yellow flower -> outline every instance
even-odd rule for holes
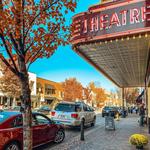
[[[129,139],[130,144],[137,146],[143,146],[147,144],[148,143],[148,139],[145,135],[139,134],[135,134],[131,135],[131,137]]]

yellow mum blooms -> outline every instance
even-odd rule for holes
[[[129,139],[130,144],[137,146],[143,146],[147,144],[148,144],[148,139],[145,135],[139,134],[133,134]]]

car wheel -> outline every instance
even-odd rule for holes
[[[17,142],[13,142],[9,144],[5,147],[5,149],[3,150],[21,150]]]
[[[60,143],[64,140],[65,136],[65,134],[64,130],[58,130],[56,133],[54,141],[56,143]]]
[[[91,122],[91,127],[95,126],[96,121],[96,117],[94,117],[92,124]]]

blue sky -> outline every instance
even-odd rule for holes
[[[77,78],[78,81],[82,83],[83,87],[84,86],[88,85],[89,82],[94,81],[100,83],[101,87],[102,87],[110,91],[115,89],[115,85],[101,74],[92,66],[79,56],[71,49],[71,45],[70,45],[63,47],[59,47],[57,51],[51,57],[47,59],[40,59],[33,63],[31,67],[30,66],[30,71],[37,74],[38,77],[40,77],[54,81],[58,82],[62,82],[63,81],[67,78],[73,77]],[[79,0],[78,5],[78,6],[75,13],[73,15],[72,13],[67,16],[67,20],[71,23],[71,17],[77,13],[85,11],[87,11],[88,7],[92,5],[96,4],[100,2],[100,0],[85,0]]]

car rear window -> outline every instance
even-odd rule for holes
[[[60,111],[69,112],[76,112],[77,110],[80,106],[79,105],[71,104],[58,104],[55,108],[56,111]]]
[[[47,106],[44,106],[39,109],[41,110],[49,110],[51,109]]]
[[[112,107],[104,107],[104,110],[112,110],[114,108]]]

